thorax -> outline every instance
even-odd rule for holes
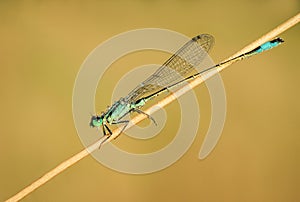
[[[117,101],[106,111],[105,116],[104,116],[106,121],[110,124],[121,119],[130,112],[131,108],[130,102],[129,104],[127,101],[126,103],[122,97],[121,99]]]

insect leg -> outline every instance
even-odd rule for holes
[[[141,110],[140,110],[136,108],[132,110],[135,112],[137,112],[137,113],[146,115],[148,119],[149,118],[152,122],[153,120],[153,122],[157,127],[157,124],[154,118]]]
[[[112,123],[112,124],[116,124],[125,123],[125,124],[118,135],[114,138],[115,140],[118,136],[119,137],[120,134],[124,131],[127,126],[129,122],[129,120],[120,120],[122,121],[117,121]]]
[[[104,138],[106,135],[106,138],[100,143],[99,148],[100,150],[101,145],[108,140],[108,139],[112,134],[112,133],[108,126],[104,124],[103,123],[102,127]],[[107,129],[107,130],[109,133],[110,134],[106,134],[106,130],[105,129]]]
[[[105,127],[108,131],[110,135],[109,136],[113,135],[112,134],[112,132],[107,125],[104,125]]]
[[[104,125],[102,125],[102,128],[103,136],[107,135],[106,134],[106,133]]]

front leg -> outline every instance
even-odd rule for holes
[[[102,126],[103,134],[104,138],[106,135],[106,138],[100,143],[99,148],[100,150],[100,148],[104,142],[106,142],[112,134],[112,132],[106,124],[103,124]],[[106,129],[109,133],[110,134],[106,134]]]
[[[102,125],[102,128],[103,136],[106,136],[106,133],[104,125]]]
[[[112,132],[107,125],[104,125],[105,127],[108,131],[110,135],[109,136],[113,135],[112,134]]]

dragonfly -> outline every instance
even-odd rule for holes
[[[100,143],[100,147],[112,134],[112,132],[108,125],[123,124],[123,126],[116,138],[124,131],[130,120],[124,120],[125,116],[133,112],[146,115],[156,126],[157,124],[153,117],[141,110],[141,109],[148,101],[173,88],[179,86],[188,81],[190,81],[208,72],[221,67],[229,63],[233,63],[274,48],[284,42],[282,38],[276,38],[261,45],[250,51],[228,60],[212,66],[191,75],[189,75],[194,70],[203,62],[208,55],[209,50],[211,49],[214,43],[214,37],[208,34],[202,34],[193,38],[185,44],[151,75],[146,80],[142,82],[125,97],[121,97],[118,101],[114,102],[107,110],[99,115],[92,115],[90,122],[90,127],[102,128],[103,135],[107,137]]]

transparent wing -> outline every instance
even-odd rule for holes
[[[156,70],[156,72],[130,92],[125,98],[126,101],[129,102],[135,101],[140,98],[145,94],[152,93],[172,84],[182,79],[186,75],[198,66],[208,55],[208,53],[212,46],[213,46],[214,40],[213,36],[207,34],[203,34],[197,36],[193,38],[182,47],[164,63],[161,67]]]

